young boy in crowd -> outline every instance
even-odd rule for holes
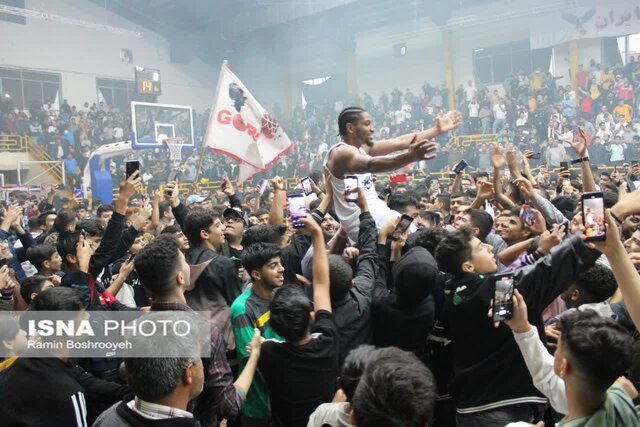
[[[537,389],[547,396],[553,408],[560,413],[567,415],[556,425],[562,427],[595,426],[605,426],[610,427],[640,425],[640,414],[631,399],[637,397],[637,390],[632,397],[622,385],[627,381],[619,378],[627,372],[631,362],[633,341],[629,333],[612,319],[601,316],[593,310],[574,311],[562,317],[559,321],[560,336],[555,354],[551,356],[538,336],[536,329],[528,322],[527,305],[522,295],[516,290],[513,299],[513,317],[505,322],[511,329]]]
[[[321,427],[327,425],[341,427],[351,426],[350,415],[352,411],[351,404],[353,397],[362,375],[369,362],[375,353],[375,347],[371,345],[361,345],[349,352],[343,363],[338,381],[339,389],[333,402],[321,404],[311,415],[309,419],[308,427]],[[343,397],[345,401],[340,401]]]
[[[388,347],[374,351],[367,365],[355,391],[352,406],[351,420],[352,424],[358,427],[377,427],[399,425],[409,427],[419,427],[430,426],[433,416],[435,399],[437,395],[435,380],[430,370],[412,353],[401,350],[395,347]]]
[[[114,211],[102,238],[99,244],[87,234],[79,231],[65,232],[60,235],[56,247],[62,259],[66,274],[62,281],[62,285],[79,289],[83,292],[86,309],[93,310],[102,308],[125,309],[126,307],[117,301],[114,296],[109,294],[102,284],[97,280],[107,265],[122,255],[117,253],[118,244],[121,240],[124,223],[124,217],[130,197],[140,189],[142,183],[136,172],[121,182],[119,195],[115,203]]]
[[[245,251],[243,258],[243,267],[251,279],[251,286],[240,295],[232,304],[230,314],[241,372],[244,371],[249,355],[246,349],[253,336],[254,328],[258,328],[265,339],[284,340],[274,330],[271,325],[269,305],[273,291],[283,286],[284,282],[284,268],[281,263],[281,251],[278,245],[271,243],[252,243]],[[253,426],[268,425],[269,415],[269,407],[268,392],[262,376],[256,376],[247,396],[246,402],[242,409],[243,417],[243,423]]]
[[[303,232],[311,236],[314,248],[313,271],[313,304],[308,298],[304,290],[298,285],[285,285],[276,290],[270,303],[271,325],[275,332],[284,338],[285,342],[270,340],[263,342],[259,368],[269,390],[272,424],[276,426],[285,426],[289,427],[306,426],[310,415],[320,404],[331,401],[335,392],[335,381],[338,371],[339,338],[336,324],[333,317],[330,296],[329,267],[322,230],[315,220],[308,216],[299,220],[304,225]]]
[[[27,305],[31,304],[31,301],[40,293],[46,290],[55,286],[47,276],[36,275],[26,278],[21,285],[20,290],[20,294],[22,298]]]
[[[52,245],[36,245],[27,252],[27,258],[37,271],[37,275],[48,277],[51,277],[59,284],[60,276],[65,274],[61,272],[62,268],[62,259],[58,253],[56,247]],[[59,278],[56,279],[51,276],[55,275]]]
[[[498,270],[491,246],[483,243],[468,230],[463,228],[449,234],[440,243],[436,252],[436,259],[441,270],[454,276],[446,283],[444,310],[452,341],[454,358],[454,374],[452,393],[456,405],[458,426],[492,426],[501,427],[514,420],[532,422],[537,416],[537,405],[546,402],[533,385],[529,374],[518,349],[506,327],[495,328],[485,314],[494,296],[494,287],[491,274]],[[588,248],[580,238],[572,237],[561,244],[549,255],[539,260],[534,265],[514,271],[514,283],[527,301],[532,324],[538,328],[540,335],[544,336],[542,311],[571,284],[578,272],[587,268],[600,256],[599,252]]]

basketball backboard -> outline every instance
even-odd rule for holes
[[[157,148],[162,148],[167,146],[162,142],[168,138],[175,138],[184,140],[183,147],[195,147],[195,141],[193,119],[193,111],[191,107],[185,106],[162,104],[139,102],[131,102],[132,128],[131,142],[134,149]]]

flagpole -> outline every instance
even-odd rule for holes
[[[207,122],[207,127],[203,141],[195,177],[194,183],[197,185],[199,179],[204,158],[205,151],[207,147],[206,142],[208,139],[209,132],[211,127],[210,123],[212,116],[215,112],[215,102],[211,109],[209,118]],[[224,59],[218,79],[216,93],[214,97],[214,101],[217,99],[220,92],[220,87],[222,82],[223,74],[223,68],[228,66],[228,61]]]

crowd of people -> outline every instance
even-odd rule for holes
[[[76,359],[52,350],[48,357],[34,357],[20,323],[0,321],[0,420],[11,426],[219,426],[433,426],[640,426],[639,398],[640,252],[639,62],[632,58],[626,66],[609,68],[593,63],[576,72],[577,89],[558,87],[549,73],[516,74],[495,91],[468,82],[453,94],[462,113],[448,111],[448,89],[424,84],[421,95],[396,90],[375,102],[366,94],[345,109],[341,103],[296,108],[292,120],[283,124],[296,146],[254,182],[234,183],[238,164],[209,152],[200,177],[223,182],[215,191],[186,190],[169,177],[166,152],[147,150],[135,154],[141,169],[127,176],[122,158],[112,168],[120,190],[112,203],[84,199],[51,185],[39,194],[17,191],[0,203],[0,309],[19,311],[149,311],[152,318],[167,312],[210,312],[210,345],[205,357],[162,357],[191,342],[172,341],[147,349],[157,357]],[[127,137],[129,115],[110,106],[85,104],[80,110],[63,101],[58,111],[48,104],[15,114],[4,102],[1,132],[32,136],[54,158],[64,159],[72,187],[78,185],[83,164],[95,147]],[[451,134],[494,134],[491,142],[468,147],[450,143]],[[184,153],[183,177],[195,179],[198,152]],[[287,192],[283,177],[297,177],[309,184]],[[512,283],[511,293],[496,294],[497,283]],[[304,197],[305,209],[293,208],[291,198]],[[206,113],[198,118],[197,135],[206,127]],[[444,180],[430,173],[450,171]],[[355,179],[356,188],[346,185],[345,177]],[[162,186],[162,191],[149,188],[152,181]]]
[[[0,240],[2,307],[18,311],[110,311],[133,310],[156,312],[208,311],[211,337],[208,357],[161,357],[184,343],[172,342],[153,349],[154,358],[73,359],[53,350],[49,357],[33,357],[20,323],[0,321],[0,345],[5,356],[0,363],[0,417],[6,425],[99,426],[203,425],[254,426],[504,426],[508,425],[639,426],[637,329],[640,324],[640,194],[640,166],[631,163],[609,173],[592,168],[586,128],[565,141],[577,170],[541,166],[534,175],[530,162],[535,153],[496,143],[491,149],[489,170],[456,168],[448,183],[416,174],[413,180],[378,180],[374,174],[437,159],[438,138],[469,123],[456,111],[435,117],[432,125],[421,131],[379,141],[372,114],[359,107],[341,110],[336,126],[341,140],[328,150],[326,167],[309,172],[309,189],[303,193],[307,213],[289,208],[289,197],[300,197],[301,190],[285,191],[283,177],[271,176],[265,189],[224,180],[219,190],[209,195],[181,191],[177,181],[166,182],[163,191],[142,195],[144,168],[120,179],[118,196],[111,205],[66,196],[53,187],[42,194],[15,192],[2,205]],[[511,316],[496,317],[491,313],[497,278],[513,280],[514,293],[498,302],[511,306]],[[583,210],[581,195],[600,195],[605,212],[596,219],[593,203]],[[605,222],[605,240],[590,239],[591,222]],[[342,175],[357,175],[357,188],[345,188]]]
[[[591,60],[587,67],[580,65],[575,77],[576,87],[558,85],[554,76],[539,69],[530,75],[520,72],[510,76],[501,84],[489,87],[469,81],[459,86],[452,95],[456,106],[466,118],[466,124],[458,129],[458,135],[481,134],[495,135],[494,141],[504,144],[512,144],[522,151],[541,152],[545,164],[556,167],[568,157],[564,144],[581,125],[592,139],[592,163],[620,165],[638,158],[640,147],[640,62],[632,55],[626,65],[605,66]],[[434,85],[425,82],[420,92],[395,89],[389,94],[383,91],[376,102],[368,93],[354,99],[328,101],[296,107],[291,118],[282,123],[295,146],[276,162],[269,171],[272,175],[291,177],[305,176],[323,166],[328,148],[340,140],[334,118],[345,105],[361,105],[369,111],[377,124],[377,137],[383,139],[425,129],[432,125],[437,115],[452,108],[449,104],[449,90],[444,84]],[[63,160],[69,183],[79,188],[83,169],[92,151],[104,144],[128,139],[131,131],[131,113],[102,103],[85,103],[80,109],[65,100],[58,106],[48,102],[43,105],[31,105],[27,111],[14,109],[9,98],[0,103],[2,114],[0,133],[28,135],[38,141],[53,159]],[[414,166],[432,172],[445,170],[463,157],[474,167],[483,170],[490,170],[490,144],[486,141],[476,144],[452,144],[448,134],[438,137],[438,160]],[[179,167],[181,181],[188,182],[202,178],[219,182],[224,176],[237,177],[239,165],[231,159],[207,150],[201,171],[197,171],[200,149],[184,149]],[[144,182],[153,186],[166,181],[174,168],[166,149],[139,151],[128,156],[137,158],[147,166]],[[194,116],[196,148],[202,143],[209,114],[209,110]],[[110,166],[114,174],[123,172],[125,157],[116,157]],[[281,117],[281,109],[277,105],[272,109],[276,118]]]

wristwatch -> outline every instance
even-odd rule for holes
[[[571,163],[572,165],[575,164],[586,162],[589,162],[590,160],[588,156],[586,156],[584,157],[572,160]]]

